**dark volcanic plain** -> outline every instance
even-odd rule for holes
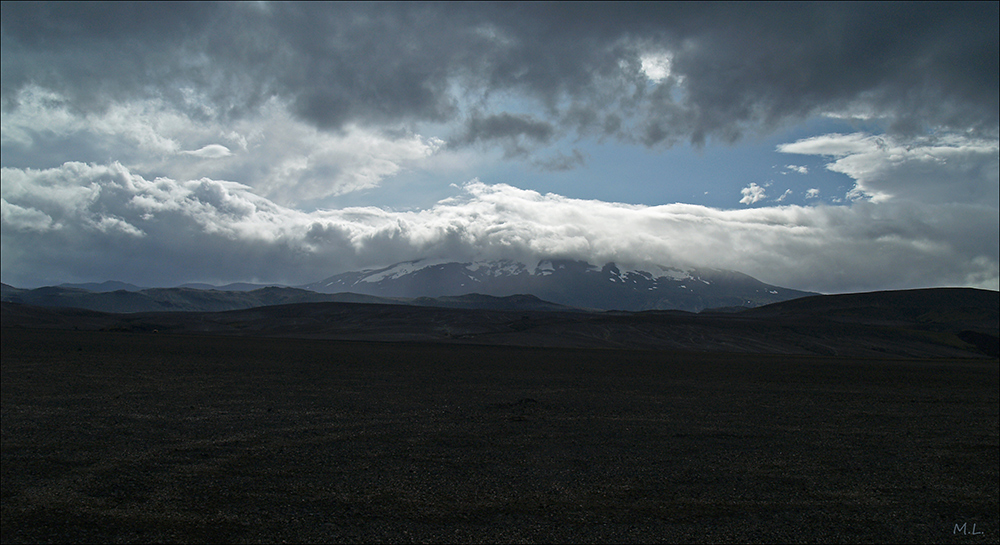
[[[923,291],[901,299],[830,299],[736,315],[529,313],[342,304],[277,307],[228,313],[117,315],[3,304],[2,353],[2,542],[934,542],[989,543],[998,540],[1000,365],[993,351],[997,307],[933,306],[940,293]],[[948,294],[947,301],[991,296],[962,291]]]

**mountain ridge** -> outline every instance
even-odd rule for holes
[[[608,311],[679,310],[694,312],[714,308],[737,310],[815,294],[766,284],[742,273],[717,269],[686,269],[653,265],[637,268],[620,267],[614,263],[597,266],[584,261],[564,260],[540,260],[532,264],[511,260],[462,262],[428,259],[399,262],[387,267],[342,273],[320,281],[294,287],[241,283],[217,287],[206,284],[186,284],[172,288],[145,288],[122,282],[67,284],[24,290],[4,285],[2,300],[42,306],[76,307],[110,312],[187,311],[224,311],[287,303],[326,302],[359,302],[464,308],[579,310]]]
[[[251,290],[205,290],[187,287],[167,288],[147,288],[138,290],[94,291],[74,287],[52,286],[28,290],[2,284],[1,301],[50,308],[73,308],[113,313],[172,312],[219,312],[289,304],[314,303],[342,303],[396,305],[493,310],[546,310],[580,312],[584,310],[548,302],[533,296],[521,294],[503,297],[475,294],[442,297],[392,298],[346,292],[325,294],[297,288],[275,286]]]
[[[543,259],[534,265],[512,260],[462,262],[423,259],[401,262],[387,267],[342,273],[300,287],[321,293],[350,292],[387,297],[453,296],[471,292],[497,296],[530,294],[546,301],[579,308],[635,311],[661,309],[674,309],[694,312],[717,307],[751,307],[817,294],[770,285],[739,272],[705,268],[682,268],[657,265],[629,268],[610,262],[600,266],[577,260]]]
[[[9,331],[16,328],[69,329],[122,332],[275,337],[359,341],[443,343],[564,348],[607,348],[735,353],[804,354],[854,358],[883,357],[953,357],[996,358],[1000,352],[1000,293],[993,291],[943,288],[860,294],[825,295],[733,313],[694,313],[672,310],[590,312],[528,309],[521,307],[492,309],[419,306],[411,304],[323,302],[284,304],[218,312],[185,312],[105,313],[73,308],[49,308],[2,302],[3,327]],[[472,303],[486,296],[458,297],[459,302]],[[830,315],[829,308],[843,309]]]

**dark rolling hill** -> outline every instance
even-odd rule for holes
[[[804,354],[853,357],[996,357],[1000,335],[997,324],[998,292],[970,289],[940,289],[820,296],[737,312],[708,312],[697,314],[680,311],[606,312],[584,312],[552,309],[531,298],[528,303],[542,305],[539,309],[524,308],[522,301],[509,308],[459,308],[363,303],[305,303],[265,306],[225,312],[170,312],[114,314],[3,303],[4,328],[61,328],[192,334],[206,334],[372,341],[411,341],[520,346],[647,349],[739,353]]]
[[[133,290],[97,291],[64,286],[46,287],[29,290],[16,288],[3,284],[2,301],[45,307],[75,308],[114,313],[163,312],[216,312],[277,305],[326,302],[424,306],[452,308],[510,310],[549,310],[580,311],[574,308],[545,301],[531,295],[514,295],[503,297],[476,294],[436,297],[394,298],[352,293],[318,293],[303,289],[283,287],[269,287],[252,290],[234,290],[181,288],[150,288]]]
[[[63,288],[78,289],[94,292],[112,292],[121,290],[133,292],[142,290],[146,288],[129,283],[117,281],[107,281],[99,283],[67,283],[61,284],[57,287]]]
[[[71,307],[105,312],[124,313],[167,311],[195,311],[210,312],[243,309],[270,305],[315,302],[376,302],[389,301],[374,297],[350,294],[320,294],[301,289],[272,287],[248,291],[231,291],[184,288],[150,288],[137,290],[95,291],[80,288],[62,287],[46,287],[25,291],[5,285],[2,300],[46,307]]]
[[[1000,292],[970,288],[931,288],[925,289],[898,290],[811,296],[777,303],[746,311],[749,315],[772,316],[787,314],[822,314],[830,316],[869,318],[877,317],[915,319],[930,312],[954,312],[960,310],[978,313],[983,312],[995,320],[1000,312]]]
[[[923,336],[939,335],[941,339],[953,336],[975,347],[994,358],[1000,355],[1000,340],[997,335],[1000,328],[1000,292],[963,288],[937,288],[816,296],[783,302],[744,311],[742,315],[779,320],[801,320],[826,323],[828,327],[861,328],[876,326],[887,329],[895,329],[898,333]]]

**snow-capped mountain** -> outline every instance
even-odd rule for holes
[[[438,297],[477,293],[496,296],[529,294],[551,302],[583,308],[632,311],[656,309],[675,309],[691,311],[722,307],[753,307],[814,294],[770,285],[738,272],[714,269],[684,269],[660,266],[627,269],[611,263],[598,267],[582,261],[566,260],[543,260],[531,265],[511,260],[460,262],[427,259],[398,263],[389,267],[344,273],[301,287],[323,293],[351,292],[384,297]]]

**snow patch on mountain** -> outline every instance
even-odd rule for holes
[[[536,265],[534,269],[534,274],[542,276],[550,275],[554,272],[555,268],[551,261],[547,260],[540,260]]]
[[[638,274],[646,276],[652,279],[666,278],[670,280],[678,281],[692,279],[693,269],[686,269],[656,264],[645,264],[622,269],[623,272]]]
[[[526,274],[533,276],[548,276],[566,268],[566,263],[558,260],[541,259],[532,264],[505,259],[492,261],[474,261],[460,264],[467,272],[468,278],[478,281],[482,277],[492,277],[496,278]],[[695,277],[695,270],[654,264],[647,264],[622,267],[611,263],[611,273],[624,283],[637,283],[635,275],[651,282],[663,279],[674,281],[697,280],[710,285],[709,281]],[[385,268],[360,271],[358,282],[373,283],[396,279],[431,267],[454,264],[446,259],[420,259],[395,264]],[[584,269],[587,273],[602,272],[602,267],[587,263]]]
[[[360,279],[360,282],[374,283],[389,279],[395,279],[432,266],[445,264],[451,261],[444,259],[421,259],[396,264],[385,269],[379,270],[375,273]]]

